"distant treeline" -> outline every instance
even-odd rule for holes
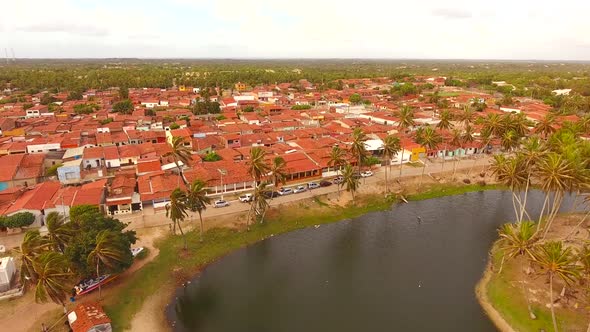
[[[451,77],[461,85],[494,89],[492,81],[506,81],[515,86],[518,95],[535,94],[535,88],[542,98],[548,90],[571,88],[581,96],[590,96],[590,63],[578,62],[508,61],[414,60],[346,60],[342,59],[322,60],[157,60],[117,59],[91,60],[78,59],[66,60],[30,60],[25,59],[0,65],[0,87],[9,87],[21,90],[54,90],[81,91],[89,89],[105,89],[111,87],[140,87],[169,88],[175,84],[200,87],[218,87],[230,89],[237,81],[252,85],[292,82],[297,89],[299,79],[306,79],[322,89],[343,87],[337,81],[343,79],[385,77],[400,80],[404,78],[421,75]]]

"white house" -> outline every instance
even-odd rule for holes
[[[554,90],[551,92],[557,96],[564,95],[569,95],[572,90],[573,89],[556,89],[558,90]]]
[[[61,149],[61,147],[60,143],[42,143],[40,144],[36,144],[28,145],[26,148],[27,153],[31,154],[36,153],[46,153],[50,151],[57,151]]]
[[[14,259],[13,257],[4,257],[0,259],[0,292],[8,291],[11,287],[12,280],[16,273],[16,269]]]

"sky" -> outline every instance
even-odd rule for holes
[[[4,48],[19,58],[298,58],[489,59],[586,60],[590,60],[590,0],[497,0],[493,1],[469,0],[364,0],[360,1],[336,0],[95,0],[0,0],[0,59],[5,56]]]

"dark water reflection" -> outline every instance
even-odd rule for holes
[[[495,331],[494,327],[483,313],[474,296],[474,288],[485,266],[490,246],[497,237],[496,229],[500,224],[514,219],[511,194],[503,191],[488,191],[396,205],[389,211],[371,213],[358,218],[277,236],[231,254],[210,266],[187,287],[176,292],[178,299],[167,308],[167,315],[174,324],[174,331],[250,331],[255,332],[300,331]],[[530,193],[532,217],[537,215],[542,203],[542,193]],[[563,207],[572,206],[569,197]]]

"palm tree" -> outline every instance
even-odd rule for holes
[[[398,130],[402,130],[405,132],[410,128],[414,127],[416,125],[414,119],[414,112],[412,108],[408,106],[403,106],[398,113],[399,120],[398,125]],[[400,160],[400,165],[399,176],[401,179],[402,173],[404,152],[403,145],[401,149],[402,154]]]
[[[520,113],[515,115],[509,114],[505,117],[505,122],[506,128],[508,128],[515,131],[518,137],[523,137],[527,135],[529,131],[529,127],[533,124],[529,121],[524,113]]]
[[[63,253],[68,242],[73,237],[75,233],[70,224],[66,223],[64,216],[55,211],[49,213],[46,217],[46,223],[48,231],[48,238],[52,245],[54,249],[62,253]]]
[[[72,274],[69,270],[69,265],[67,260],[63,254],[51,251],[47,251],[36,257],[32,264],[37,277],[35,281],[35,292],[34,297],[36,303],[46,303],[50,300],[57,304],[61,305],[65,308],[66,299],[72,287]]]
[[[171,151],[163,156],[165,157],[172,156],[173,160],[185,185],[188,186],[188,182],[184,174],[183,169],[180,164],[181,162],[185,165],[189,165],[192,158],[192,152],[189,147],[185,146],[185,138],[178,136],[180,137],[172,137],[170,144],[171,146]]]
[[[271,164],[269,168],[270,174],[271,182],[276,188],[280,184],[285,184],[287,177],[287,163],[282,156],[278,156],[273,159]]]
[[[333,167],[336,169],[337,173],[338,174],[342,165],[346,163],[346,152],[337,145],[336,145],[334,146],[333,146],[329,156],[328,165],[328,167]],[[338,186],[338,194],[340,194],[340,186]]]
[[[250,220],[251,218],[253,222],[257,221],[261,223],[264,221],[264,217],[269,207],[269,203],[266,198],[265,194],[268,185],[267,182],[261,182],[255,189],[253,195],[247,220],[247,227],[249,231]]]
[[[568,285],[574,282],[579,275],[579,268],[576,264],[576,257],[574,256],[570,247],[565,247],[564,249],[562,242],[556,241],[549,241],[540,246],[534,255],[534,261],[544,269],[549,278],[549,286],[550,306],[554,329],[555,332],[558,331],[557,321],[555,316],[553,296],[553,281],[556,276],[564,281]]]
[[[497,137],[501,137],[504,131],[505,125],[503,119],[500,115],[493,113],[488,113],[486,117],[480,120],[483,126],[482,130],[486,129],[490,131],[492,136]]]
[[[535,127],[535,132],[539,134],[544,138],[546,138],[550,135],[554,133],[556,130],[555,126],[554,128],[555,117],[553,114],[549,113],[542,119],[538,121]]]
[[[527,172],[523,164],[522,158],[507,158],[503,155],[495,155],[493,163],[491,167],[493,173],[501,184],[502,183],[510,188],[512,195],[512,201],[516,219],[519,224],[522,220],[520,219],[522,203],[518,194],[524,187],[528,181]]]
[[[368,138],[361,128],[354,128],[352,135],[352,140],[350,148],[350,152],[352,156],[358,163],[357,167],[359,173],[361,171],[362,163],[365,159],[367,155],[367,151],[365,143]]]
[[[575,166],[561,155],[554,152],[548,152],[538,163],[536,169],[536,173],[541,189],[545,194],[545,198],[541,212],[538,227],[540,227],[545,210],[547,207],[547,223],[543,238],[547,234],[554,218],[559,210],[563,199],[564,193],[572,188],[572,182],[576,179]],[[553,193],[553,201],[549,204],[551,193]]]
[[[419,134],[417,132],[416,138],[416,142],[424,147],[428,150],[436,150],[438,146],[442,141],[440,134],[431,127],[426,127],[421,130]],[[425,172],[426,163],[424,160],[423,164],[423,168],[421,177],[420,182],[420,186]]]
[[[463,110],[464,111],[459,114],[459,118],[463,123],[464,127],[471,126],[469,125],[473,122],[475,114],[473,110],[469,106],[465,106]]]
[[[25,283],[28,280],[36,283],[37,277],[34,267],[34,262],[37,257],[47,250],[50,245],[46,238],[41,236],[38,230],[30,230],[25,233],[23,240],[18,250],[21,262],[20,275],[21,282]]]
[[[401,145],[399,137],[391,135],[385,137],[383,144],[383,156],[387,163],[385,169],[385,181],[386,193],[388,193],[388,171],[391,166],[391,162],[392,158],[398,154],[401,149]]]
[[[181,222],[188,216],[187,211],[188,208],[187,203],[187,194],[179,188],[177,188],[170,194],[170,202],[166,206],[166,217],[170,218],[173,223],[173,233],[176,234],[176,227],[177,225],[184,239],[184,249],[187,249],[187,245],[186,238],[183,231],[181,227]]]
[[[455,175],[456,171],[456,167],[457,157],[455,153],[458,147],[461,150],[463,150],[463,136],[462,132],[457,129],[453,129],[450,142],[451,146],[455,147],[455,149],[453,153],[453,178]]]
[[[440,115],[439,119],[440,121],[435,127],[441,131],[447,131],[453,129],[454,125],[451,121],[453,117],[452,113],[448,110],[444,110]],[[444,166],[447,152],[447,144],[448,143],[444,142],[444,153],[443,158],[443,162],[441,172],[444,170]],[[441,135],[441,136],[443,140],[444,141],[444,135]]]
[[[265,157],[266,159],[266,151],[260,147],[252,147],[250,150],[250,159],[248,162],[248,173],[251,175],[255,182],[255,185],[258,186],[263,176],[267,175],[269,171],[269,167],[266,162]]]
[[[535,170],[536,165],[540,159],[544,156],[547,151],[545,146],[538,136],[532,136],[525,140],[522,146],[522,150],[518,153],[518,157],[522,159],[523,167],[527,175],[527,179],[525,188],[524,197],[522,201],[520,217],[522,221],[523,216],[526,212],[525,205],[526,207],[528,193],[529,189]]]
[[[512,129],[509,130],[505,132],[504,132],[501,138],[501,144],[505,151],[510,152],[515,148],[518,146],[520,137],[518,135],[516,131]]]
[[[511,259],[520,256],[524,256],[529,259],[534,259],[534,250],[539,239],[535,230],[535,224],[530,221],[515,223],[508,223],[501,226],[499,230],[499,237],[500,235],[499,245],[503,253],[501,266],[498,273],[501,273],[505,256]],[[534,315],[531,308],[527,290],[524,285],[525,281],[522,279],[521,283],[524,295],[525,296],[530,317],[534,319]],[[524,272],[522,276],[526,275]]]
[[[104,230],[99,232],[96,238],[96,244],[94,249],[89,254],[87,258],[88,265],[96,265],[96,274],[97,278],[100,277],[100,266],[106,267],[112,269],[121,263],[125,262],[131,254],[128,248],[125,248],[118,244],[122,243],[116,239],[117,234],[109,230]],[[99,282],[99,299],[101,299],[101,285]]]
[[[358,178],[356,175],[354,168],[349,164],[347,164],[344,168],[342,174],[343,178],[343,182],[338,185],[341,186],[346,186],[346,191],[351,192],[352,196],[353,203],[354,205],[355,199],[355,193],[358,189],[360,183]]]
[[[206,205],[211,203],[211,199],[207,194],[206,186],[204,182],[198,179],[193,181],[187,190],[186,197],[187,201],[186,204],[188,209],[192,212],[196,212],[199,214],[200,224],[200,242],[204,241],[203,240],[203,235],[204,231],[202,214],[206,209]]]

